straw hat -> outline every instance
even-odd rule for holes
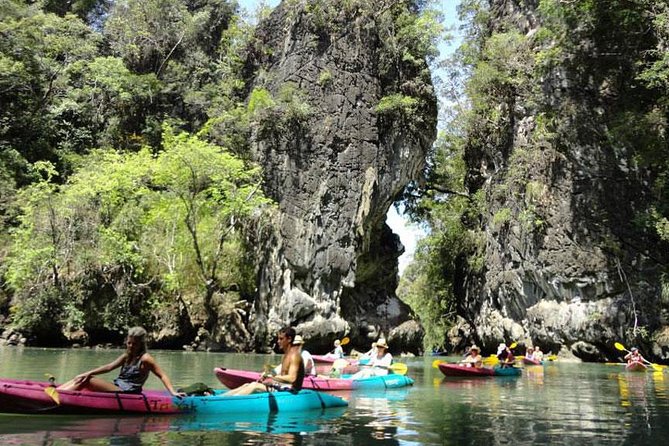
[[[377,348],[381,348],[388,349],[388,346],[385,339],[381,338],[376,342],[376,346]]]
[[[480,348],[474,344],[470,347],[470,351],[475,350],[479,352],[480,352]]]
[[[301,335],[296,335],[292,343],[292,345],[300,345],[304,344],[304,341]]]

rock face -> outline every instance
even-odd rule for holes
[[[497,139],[490,137],[486,143],[471,142],[467,151],[470,191],[486,190],[486,203],[481,228],[485,243],[485,272],[461,271],[460,311],[468,326],[452,331],[452,343],[462,348],[462,333],[467,333],[490,352],[498,342],[517,341],[557,353],[563,345],[585,361],[621,356],[612,346],[617,340],[642,347],[645,353],[667,358],[666,337],[653,336],[666,325],[667,304],[661,299],[660,274],[667,264],[667,246],[655,234],[634,222],[651,205],[653,169],[633,162],[639,142],[615,138],[613,126],[624,114],[653,109],[654,93],[639,85],[633,60],[639,52],[652,49],[655,42],[653,36],[635,37],[626,29],[606,25],[616,12],[603,7],[590,13],[598,18],[589,25],[566,31],[573,36],[556,34],[555,40],[534,40],[538,30],[546,26],[534,2],[490,0],[492,32],[515,31],[530,55],[527,83],[535,89],[512,88],[496,97],[501,129]],[[557,44],[573,52],[542,70],[531,62],[536,54]],[[572,8],[565,2],[559,2],[559,7]],[[625,11],[632,17],[641,11]],[[615,64],[609,57],[615,52]]]
[[[393,56],[384,42],[396,7],[373,11],[362,2],[326,2],[284,1],[257,30],[258,50],[249,62],[254,75],[250,89],[265,89],[277,102],[289,95],[292,102],[277,113],[268,115],[254,123],[253,151],[265,172],[265,190],[279,205],[275,234],[267,247],[259,284],[259,295],[250,322],[258,347],[262,347],[280,326],[291,323],[305,337],[310,348],[329,348],[335,337],[350,333],[352,344],[367,349],[371,339],[408,319],[408,308],[395,297],[397,278],[397,259],[404,249],[385,222],[387,210],[410,181],[417,179],[424,166],[427,151],[436,137],[436,101],[425,62],[410,64],[400,61],[397,69],[382,66]],[[422,117],[419,123],[400,111],[381,113],[376,109],[383,97],[398,93],[417,99],[416,116]]]

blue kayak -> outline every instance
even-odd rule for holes
[[[388,389],[399,388],[414,385],[414,380],[406,375],[388,374],[389,375],[375,376],[352,380],[353,389]],[[351,379],[352,375],[342,375],[341,379]]]
[[[511,367],[496,367],[493,369],[494,375],[495,376],[519,376],[523,373],[521,368]]]
[[[313,410],[319,410],[336,407],[344,407],[348,405],[347,401],[339,397],[311,390],[302,390],[296,393],[285,391],[280,391],[239,396],[223,396],[224,391],[218,391],[212,396],[189,396],[181,398],[174,398],[173,402],[182,412],[192,412],[200,414],[221,414],[295,412]]]

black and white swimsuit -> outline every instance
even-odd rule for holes
[[[141,359],[138,358],[136,362],[128,364],[124,364],[122,367],[118,377],[113,381],[116,386],[120,388],[123,393],[140,393],[144,384],[148,377],[148,373],[141,369]]]

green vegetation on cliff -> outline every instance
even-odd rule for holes
[[[464,0],[459,10],[464,22],[465,39],[454,60],[443,66],[451,76],[454,94],[441,93],[454,107],[454,114],[434,148],[426,185],[420,198],[411,203],[415,218],[428,223],[431,232],[418,248],[416,260],[403,279],[401,296],[417,310],[426,331],[426,348],[445,344],[445,331],[457,313],[469,317],[477,310],[465,308],[477,299],[466,294],[477,290],[486,268],[483,263],[486,248],[484,233],[502,243],[513,223],[530,239],[542,240],[555,213],[551,178],[573,177],[573,217],[589,230],[587,238],[607,255],[612,264],[634,271],[638,257],[647,256],[658,265],[629,280],[663,280],[666,299],[669,198],[667,191],[669,174],[668,111],[669,63],[667,57],[669,10],[664,1],[561,1],[517,2],[509,9],[492,0]],[[581,195],[580,188],[601,188],[601,193]],[[588,203],[576,201],[582,196],[590,197]],[[650,324],[654,317],[649,312],[644,319]]]

